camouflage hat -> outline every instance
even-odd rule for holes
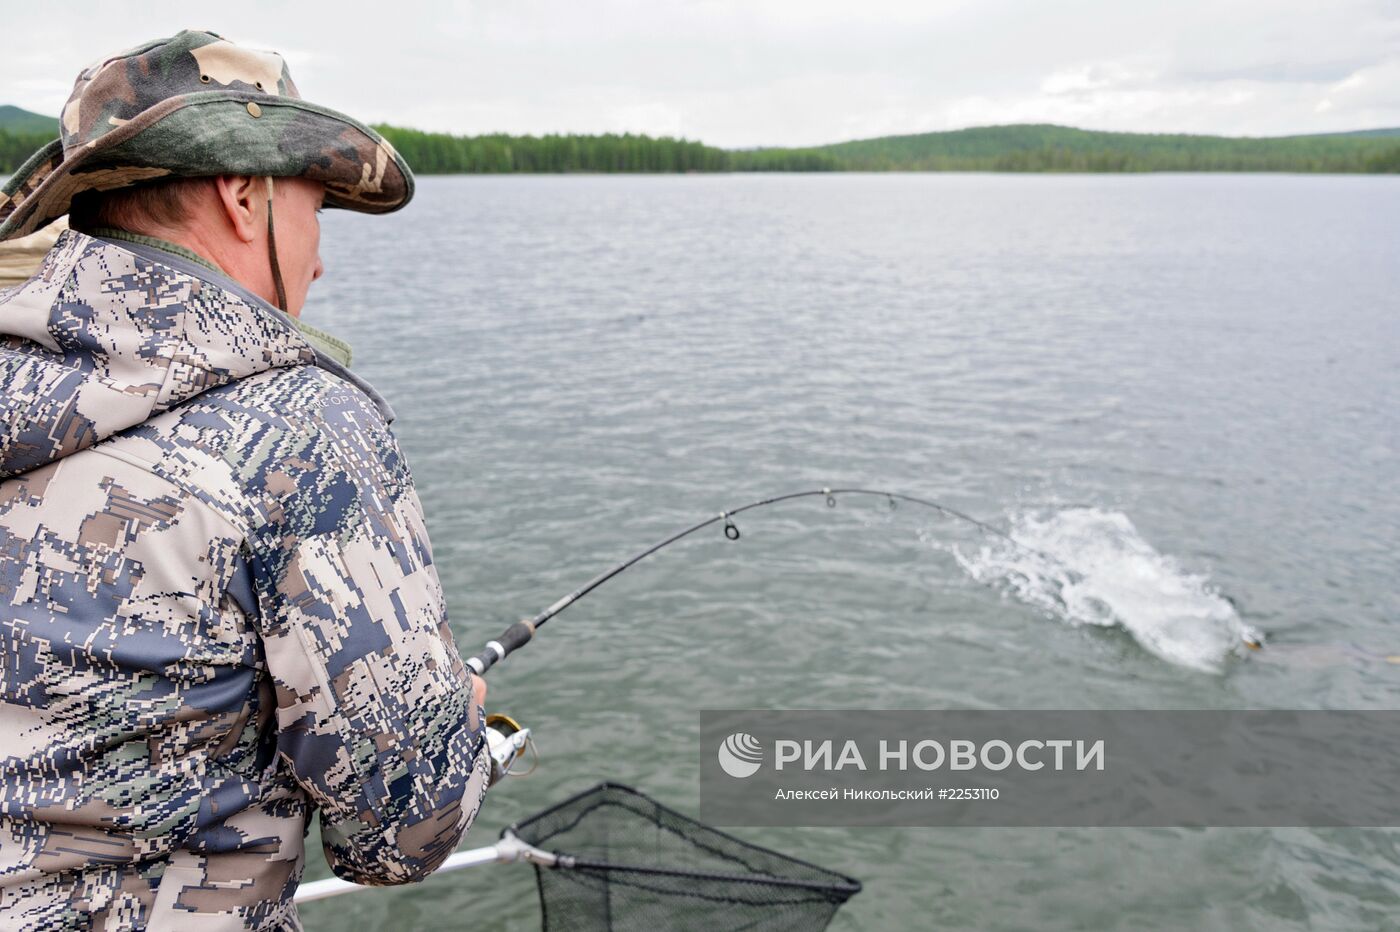
[[[345,115],[301,100],[280,54],[245,49],[210,32],[186,30],[170,38],[155,40],[98,63],[81,73],[61,116],[60,137],[30,158],[0,191],[0,241],[29,234],[67,212],[74,195],[91,190],[109,190],[159,178],[212,176],[225,174],[308,178],[326,184],[326,205],[370,213],[386,213],[406,205],[414,191],[413,177],[407,164],[378,133]]]

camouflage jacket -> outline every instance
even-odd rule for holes
[[[191,929],[298,928],[291,896],[301,877],[307,817],[319,809],[324,851],[337,875],[365,884],[401,883],[425,877],[454,849],[479,808],[489,774],[481,713],[449,631],[423,519],[407,466],[386,424],[392,414],[368,386],[316,352],[285,316],[223,276],[157,251],[67,232],[32,280],[0,293],[0,746],[0,927],[31,929]]]

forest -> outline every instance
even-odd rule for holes
[[[453,136],[381,125],[376,127],[397,147],[412,167],[421,173],[592,172],[896,171],[1079,172],[1400,172],[1400,130],[1341,134],[1262,138],[1098,132],[1051,125],[1012,125],[880,138],[804,148],[719,149],[696,141],[640,135]]]
[[[812,150],[772,149],[729,151],[690,140],[629,134],[516,136],[501,134],[462,136],[425,132],[386,125],[374,127],[394,145],[416,172],[431,174],[454,173],[495,173],[638,172],[661,173],[752,171],[828,171],[840,168],[836,158]]]
[[[0,174],[8,174],[19,168],[26,160],[43,146],[52,140],[56,134],[44,133],[12,132],[0,128]]]
[[[1046,124],[981,127],[954,131],[884,137],[803,148],[723,149],[692,140],[634,134],[452,135],[385,125],[375,126],[402,154],[415,171],[424,174],[489,173],[623,173],[881,171],[1094,172],[1275,172],[1400,173],[1400,130],[1376,130],[1341,134],[1251,138],[1195,135],[1098,132]],[[54,131],[34,131],[32,122],[0,120],[0,175],[15,171],[29,155],[53,138]],[[15,108],[1,108],[28,117],[33,115]]]
[[[878,171],[1119,172],[1390,172],[1400,171],[1400,130],[1279,137],[1228,137],[1199,135],[1098,132],[1046,124],[982,127],[955,131],[886,137],[835,144],[813,150],[834,157],[844,170]]]

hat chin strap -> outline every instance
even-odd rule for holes
[[[279,263],[275,235],[275,227],[273,217],[273,204],[274,184],[272,176],[266,177],[267,196],[268,244],[271,273],[276,293],[278,308],[284,312],[288,311],[285,289]]]

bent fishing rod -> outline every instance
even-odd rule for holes
[[[736,541],[742,536],[732,518],[747,511],[798,499],[823,496],[829,508],[837,507],[836,495],[857,495],[885,498],[892,510],[902,501],[929,508],[1005,541],[1025,552],[1065,568],[1062,561],[1044,552],[1021,543],[1005,532],[985,522],[935,501],[892,491],[860,488],[822,488],[791,493],[758,500],[718,514],[670,536],[596,576],[533,617],[514,623],[495,639],[488,642],[480,653],[465,662],[474,672],[481,675],[532,639],[539,628],[568,607],[606,582],[659,551],[721,521],[726,539]]]

